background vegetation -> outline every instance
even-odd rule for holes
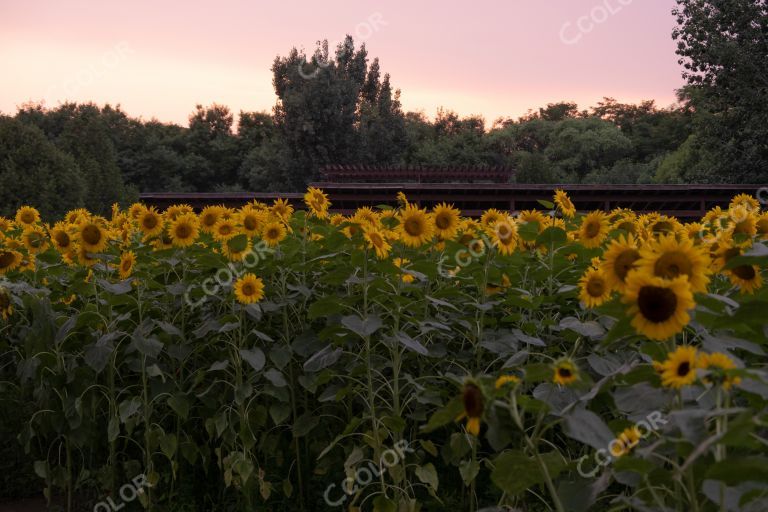
[[[570,102],[551,103],[518,119],[499,119],[490,123],[478,116],[461,117],[447,109],[440,109],[432,121],[423,112],[404,112],[390,78],[363,46],[357,48],[350,36],[333,51],[323,42],[309,56],[294,48],[285,56],[276,57],[272,67],[276,104],[272,112],[239,112],[237,125],[233,111],[223,105],[197,105],[186,127],[130,117],[117,106],[67,103],[51,108],[35,104],[22,105],[14,116],[0,116],[0,215],[12,214],[23,202],[37,205],[44,215],[60,214],[78,204],[102,213],[115,201],[128,202],[140,191],[300,191],[324,164],[508,165],[517,168],[517,182],[582,183],[760,183],[768,181],[767,123],[768,9],[764,0],[681,0],[673,13],[678,23],[673,33],[687,85],[679,91],[678,105],[663,108],[650,101],[627,105],[609,97],[582,112]]]

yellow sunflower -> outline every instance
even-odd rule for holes
[[[16,222],[23,227],[26,226],[32,226],[36,224],[40,221],[40,215],[38,210],[32,207],[28,206],[21,206],[17,211],[15,217]]]
[[[694,293],[705,293],[709,282],[710,259],[703,248],[694,246],[693,242],[689,240],[678,241],[673,235],[665,235],[656,240],[650,240],[647,245],[640,249],[641,258],[637,262],[637,269],[652,275],[666,279],[673,279],[681,275],[685,275]]]
[[[243,304],[251,304],[259,302],[264,296],[264,287],[263,280],[251,273],[247,273],[236,281],[235,286],[235,295],[238,301]]]
[[[6,322],[13,313],[13,306],[10,294],[6,288],[0,286],[0,315]]]
[[[562,214],[565,217],[569,218],[573,218],[576,214],[576,210],[575,206],[565,191],[560,189],[556,189],[554,195],[554,202],[557,208]]]
[[[400,223],[398,227],[398,231],[400,238],[407,246],[414,247],[418,247],[432,239],[434,228],[425,209],[420,209],[414,205],[408,205],[405,209],[400,212],[399,219]]]
[[[738,287],[741,293],[750,295],[763,286],[763,281],[760,267],[756,265],[740,265],[733,268],[726,270],[725,273],[729,280],[733,285]]]
[[[77,227],[76,232],[76,236],[81,250],[90,253],[100,253],[108,246],[108,234],[95,219],[82,221]]]
[[[197,216],[193,213],[186,213],[178,216],[171,222],[168,230],[172,243],[176,247],[187,247],[194,244],[199,235],[199,221]]]
[[[369,248],[374,249],[377,258],[382,259],[387,258],[391,249],[391,245],[387,242],[383,233],[375,228],[368,228],[363,231],[363,234]]]
[[[402,269],[403,266],[409,264],[410,260],[403,258],[394,258],[393,262],[395,266]],[[405,283],[412,283],[415,279],[413,275],[406,272],[402,270],[401,280]]]
[[[328,209],[330,206],[327,195],[320,189],[310,186],[304,196],[304,201],[312,214],[319,218],[323,218],[327,217]]]
[[[444,240],[453,240],[457,234],[459,228],[461,215],[460,211],[453,206],[443,202],[434,207],[432,212],[436,233]]]
[[[620,292],[624,291],[626,287],[626,279],[629,273],[635,268],[640,255],[636,239],[632,234],[627,235],[622,235],[611,241],[603,255],[603,261],[600,266],[609,287]]]
[[[193,214],[194,212],[193,208],[189,205],[185,204],[171,205],[164,213],[164,217],[171,222],[176,220],[180,216]]]
[[[0,234],[8,232],[13,228],[13,221],[5,217],[1,216],[0,217]]]
[[[642,437],[642,433],[636,425],[625,429],[609,444],[609,450],[612,456],[617,458],[629,454],[634,447],[638,445]]]
[[[611,295],[611,288],[603,271],[595,268],[589,268],[580,280],[580,299],[587,307],[592,308],[599,306],[609,300]]]
[[[361,207],[356,210],[354,215],[352,216],[350,220],[363,224],[369,225],[375,227],[379,226],[380,223],[378,214],[368,207]]]
[[[623,301],[630,305],[628,313],[632,318],[631,323],[637,331],[654,340],[664,340],[680,332],[690,321],[689,311],[696,305],[686,275],[681,275],[671,280],[667,280],[639,271],[632,271],[628,276]]]
[[[242,228],[243,233],[251,237],[255,236],[259,234],[264,223],[266,214],[262,211],[256,210],[250,206],[246,206],[239,211],[238,215],[239,223]]]
[[[492,234],[493,245],[498,249],[501,254],[506,255],[512,254],[517,246],[518,234],[517,224],[513,218],[507,216],[495,222]]]
[[[756,219],[753,214],[743,205],[732,206],[728,213],[730,222],[729,231],[734,235],[742,234],[750,238],[757,234],[757,226]]]
[[[23,256],[20,252],[10,249],[0,249],[0,275],[3,275],[18,268],[21,264]]]
[[[158,235],[164,231],[164,223],[162,217],[153,206],[142,210],[138,217],[138,225],[140,230],[148,237],[153,237]]]
[[[33,225],[25,228],[22,234],[22,241],[24,245],[31,254],[39,254],[45,251],[49,246],[49,240],[46,232],[41,226]]]
[[[221,219],[223,207],[216,205],[212,205],[204,208],[199,215],[200,225],[200,230],[205,233],[212,233],[215,225]]]
[[[729,205],[729,209],[738,206],[743,206],[749,211],[754,213],[759,212],[760,208],[760,202],[754,197],[748,194],[743,193],[733,197]]]
[[[518,222],[523,223],[538,223],[538,231],[540,232],[550,225],[552,217],[546,216],[541,212],[537,210],[524,210],[520,211],[517,217]]]
[[[729,371],[737,368],[735,363],[727,354],[717,352],[713,353],[703,353],[698,356],[697,365],[698,369],[708,370],[710,373],[701,379],[708,384],[721,384],[723,389],[728,390],[733,386],[741,383],[741,377],[729,374]]]
[[[681,346],[667,356],[667,360],[661,364],[661,377],[663,386],[678,389],[684,386],[690,385],[695,382],[696,378],[697,358],[697,352],[696,348],[689,346]]]
[[[480,220],[480,224],[483,228],[487,230],[492,229],[496,222],[507,215],[498,210],[494,208],[490,208],[484,212],[481,216]]]
[[[278,245],[281,241],[285,239],[287,235],[287,231],[283,223],[278,221],[271,221],[264,225],[261,235],[262,239],[271,247]]]
[[[119,265],[119,272],[120,278],[124,280],[129,278],[131,276],[136,260],[135,254],[131,251],[128,251],[121,254]]]
[[[568,358],[563,358],[555,362],[553,370],[553,382],[562,386],[567,386],[573,383],[579,379],[579,375],[578,370],[574,362]]]
[[[233,219],[221,218],[214,226],[212,233],[214,239],[220,242],[224,242],[236,236],[238,233],[237,225]]]
[[[768,212],[765,212],[758,217],[756,221],[756,231],[758,236],[763,240],[768,240]]]
[[[579,240],[582,245],[588,248],[595,248],[600,246],[607,236],[609,231],[609,224],[604,213],[600,211],[594,211],[583,217],[579,232]]]
[[[281,219],[286,221],[293,215],[294,209],[286,199],[279,199],[281,198],[275,200],[273,204],[269,209],[271,213]]]
[[[520,382],[519,376],[511,375],[502,375],[496,379],[495,384],[495,389],[501,389],[510,384],[515,384]]]
[[[138,220],[140,215],[145,208],[143,204],[139,203],[133,203],[128,209],[127,213],[130,219],[134,220]]]
[[[252,248],[252,245],[250,240],[240,247],[236,247],[236,239],[231,239],[222,243],[221,246],[222,253],[231,261],[243,261]]]

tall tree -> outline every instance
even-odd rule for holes
[[[713,181],[768,182],[768,65],[768,0],[677,0],[677,6],[673,11],[679,25],[673,32],[684,77],[690,86],[683,91],[696,113],[695,118],[696,143],[710,148],[714,158],[712,171],[705,179]]]

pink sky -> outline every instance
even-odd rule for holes
[[[585,108],[607,95],[628,103],[653,98],[663,107],[675,102],[674,90],[683,85],[672,39],[674,0],[505,0],[476,0],[471,2],[422,0],[356,1],[341,0],[311,1],[285,0],[280,2],[220,0],[213,2],[187,0],[83,1],[0,0],[0,71],[4,77],[0,97],[0,112],[13,113],[22,102],[45,100],[49,107],[65,100],[120,104],[128,114],[185,124],[196,103],[228,105],[233,111],[269,110],[276,103],[269,70],[275,55],[286,55],[293,45],[311,50],[316,40],[327,38],[333,46],[348,33],[365,42],[371,57],[379,56],[383,71],[390,73],[406,110],[422,110],[431,118],[441,105],[464,115],[482,114],[489,123],[500,116],[518,117],[530,109],[561,100],[574,101]]]

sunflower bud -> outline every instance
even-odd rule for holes
[[[471,383],[467,383],[464,387],[462,398],[465,412],[468,418],[478,418],[482,416],[484,409],[484,400],[482,392],[477,386]]]

